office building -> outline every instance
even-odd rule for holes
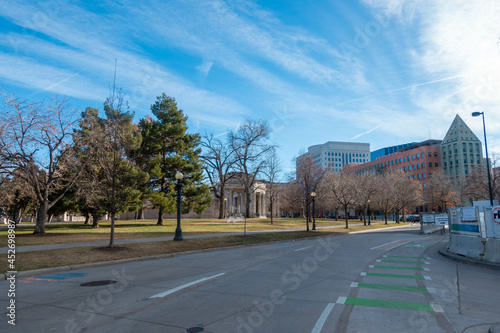
[[[438,170],[440,166],[440,148],[441,140],[428,140],[405,147],[394,153],[380,157],[373,161],[358,165],[346,165],[342,171],[348,174],[354,173],[358,175],[367,174],[384,174],[391,171],[398,170],[402,172],[407,178],[417,180],[424,184],[429,175],[435,170]]]
[[[392,154],[402,149],[415,144],[418,142],[411,142],[413,143],[409,143],[398,145],[387,147],[382,148],[374,151],[370,153],[371,161],[375,161],[377,158],[388,155]]]
[[[484,165],[485,163],[482,152],[482,143],[462,119],[458,114],[457,114],[445,136],[441,144],[441,161],[443,172],[449,176],[458,185],[461,177],[464,177],[471,173],[473,167],[479,165]]]
[[[309,156],[312,156],[315,163],[325,170],[333,170],[337,172],[341,171],[344,165],[351,164],[360,164],[368,162],[370,159],[370,143],[338,142],[330,141],[323,144],[312,146],[308,148],[308,152]]]

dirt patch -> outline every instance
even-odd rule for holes
[[[126,251],[130,251],[131,250],[127,247],[123,246],[118,246],[110,247],[106,246],[104,247],[95,247],[94,250],[97,251],[107,253],[114,253]]]

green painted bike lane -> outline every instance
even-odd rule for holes
[[[381,259],[375,261],[384,265],[368,265],[368,272],[361,272],[361,276],[362,282],[353,282],[350,288],[358,288],[357,297],[339,297],[336,303],[341,304],[365,307],[373,307],[391,309],[433,312],[443,312],[442,308],[438,305],[425,302],[425,298],[418,294],[424,294],[435,293],[435,289],[422,286],[417,284],[416,281],[420,281],[431,280],[430,276],[421,274],[431,271],[426,267],[421,267],[430,265],[427,257],[418,255],[414,256],[408,255],[383,255]],[[411,243],[402,245],[406,248],[418,250],[426,248],[427,244],[415,244]],[[401,271],[407,271],[408,274],[396,273]],[[421,302],[409,301],[415,299],[423,301]],[[366,295],[372,297],[358,297]],[[397,249],[393,251],[397,253]]]

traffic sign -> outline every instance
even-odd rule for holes
[[[500,224],[500,206],[495,206],[497,207],[493,207],[492,212],[492,217],[495,223]]]

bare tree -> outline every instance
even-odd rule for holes
[[[233,172],[236,161],[236,156],[234,148],[230,145],[214,136],[212,132],[203,136],[201,142],[201,146],[203,150],[203,156],[201,156],[203,163],[203,168],[207,177],[210,182],[210,186],[215,198],[219,200],[219,212],[218,219],[224,219],[224,203],[226,183],[232,178],[234,177],[235,173]]]
[[[340,174],[332,171],[328,171],[322,184],[323,190],[326,194],[328,192],[329,200],[334,207],[336,202],[344,209],[346,229],[348,228],[349,209],[353,208],[357,201],[358,189],[357,175],[351,174]]]
[[[269,143],[270,128],[266,121],[260,120],[245,120],[236,131],[229,132],[229,143],[234,152],[236,160],[236,167],[239,173],[238,178],[243,186],[245,195],[245,228],[244,232],[246,235],[246,220],[250,215],[250,210],[251,196],[254,191],[254,185],[258,175],[260,175],[266,163],[266,157],[275,146]]]
[[[366,226],[366,219],[368,204],[369,200],[373,199],[373,197],[377,191],[377,184],[375,181],[375,176],[371,174],[366,174],[357,176],[357,181],[356,188],[358,192],[357,199],[358,197],[357,204],[363,214],[364,225]]]
[[[292,180],[283,185],[280,194],[280,208],[291,216],[293,217],[295,212],[300,211],[305,207],[304,197],[302,193],[302,189],[296,180]]]
[[[271,220],[271,224],[273,224],[273,214],[275,206],[278,202],[280,194],[282,188],[280,183],[278,182],[280,174],[282,170],[282,166],[276,151],[276,149],[273,149],[267,160],[268,160],[263,172],[267,186],[266,185],[266,190],[270,208]]]
[[[388,215],[394,210],[395,196],[395,186],[394,180],[395,178],[393,174],[376,175],[377,183],[378,190],[379,189],[374,197],[373,203],[376,208],[381,211],[384,216],[384,220],[386,225],[388,222]]]
[[[450,177],[440,170],[431,173],[429,184],[428,182],[429,193],[431,196],[432,203],[436,202],[446,211],[447,207],[452,207],[456,205],[458,195],[457,193],[457,189],[454,185]]]
[[[306,153],[301,155],[295,159],[296,169],[296,180],[301,189],[301,193],[303,197],[304,209],[306,213],[306,230],[309,231],[309,223],[311,220],[311,193],[317,191],[322,180],[325,174],[325,170],[324,170],[314,162],[313,157]]]
[[[464,178],[462,190],[464,196],[472,201],[477,200],[489,200],[489,196],[488,181],[487,172],[486,168],[482,165],[478,165],[473,168],[471,172],[468,176]]]
[[[492,171],[491,173],[492,183],[493,199],[500,200],[500,165],[499,167],[500,160],[495,157],[497,156],[493,155],[492,160]]]
[[[79,174],[80,168],[75,165],[76,161],[72,157],[71,137],[72,131],[78,119],[78,112],[67,105],[65,99],[60,100],[56,98],[49,103],[41,102],[30,102],[9,96],[4,93],[4,105],[0,117],[0,173],[14,175],[23,179],[33,192],[37,199],[39,208],[38,208],[36,224],[34,234],[45,234],[45,224],[47,220],[47,212],[55,203],[61,199],[69,188],[73,186]],[[57,191],[59,195],[52,197],[50,196]]]
[[[395,212],[396,218],[396,222],[399,223],[398,218],[401,212],[404,221],[404,212],[406,208],[410,208],[418,206],[424,203],[423,198],[422,190],[422,186],[416,181],[412,179],[405,179],[403,172],[392,172],[391,186],[394,192],[394,200],[393,207]]]

